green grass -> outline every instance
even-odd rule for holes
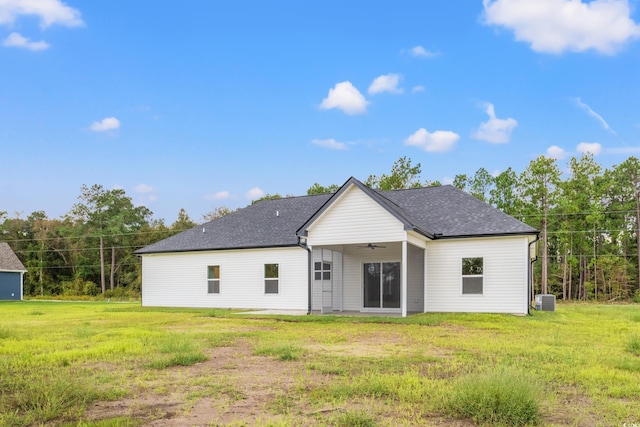
[[[472,374],[457,381],[453,384],[452,391],[448,394],[444,405],[446,410],[455,417],[469,418],[479,424],[511,426],[512,427],[538,424],[540,417],[540,405],[542,390],[532,379],[510,370],[500,369],[479,374]]]
[[[632,354],[637,355],[635,356],[640,356],[640,337],[632,337],[629,342],[627,346],[627,350]]]
[[[332,426],[341,427],[375,427],[377,424],[374,418],[370,415],[363,411],[347,411],[349,412],[339,413],[331,417],[330,417],[329,421]]]
[[[254,352],[254,354],[259,355],[264,355],[271,356],[283,361],[291,361],[300,359],[303,353],[303,348],[294,344],[279,344],[275,345],[264,345],[257,348]]]
[[[149,425],[154,419],[185,416],[200,404],[213,413],[230,417],[212,420],[213,425],[338,425],[342,426],[445,425],[459,418],[490,425],[619,425],[640,423],[640,306],[631,305],[558,304],[556,312],[536,312],[526,317],[486,314],[421,314],[406,318],[307,316],[298,317],[245,315],[232,310],[148,308],[132,303],[30,301],[0,305],[0,426],[126,426]],[[111,406],[125,408],[94,417],[92,408]]]

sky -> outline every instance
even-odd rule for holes
[[[105,189],[120,188],[138,205],[149,207],[155,217],[171,224],[183,207],[194,221],[218,207],[239,208],[266,194],[302,195],[316,182],[326,186],[389,172],[393,163],[403,155],[422,166],[421,180],[451,183],[456,174],[473,175],[481,166],[494,175],[511,167],[519,174],[538,155],[554,157],[563,171],[570,158],[589,151],[603,167],[610,167],[640,153],[640,0],[430,0],[393,2],[198,0],[179,2],[141,0],[0,0],[0,211],[24,217],[41,210],[54,219],[70,211],[84,185],[101,184]]]

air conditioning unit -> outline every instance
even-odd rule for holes
[[[555,307],[556,299],[555,295],[549,294],[539,294],[535,296],[535,309],[539,311],[555,311]]]

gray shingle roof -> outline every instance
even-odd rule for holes
[[[259,202],[217,219],[168,238],[136,251],[139,254],[162,252],[190,251],[287,246],[292,246],[297,244],[296,230],[318,209],[328,200],[331,195],[316,195],[267,200]]]
[[[456,237],[501,235],[510,234],[536,234],[537,230],[512,217],[469,194],[451,185],[442,186],[381,192],[382,196],[394,203],[397,209],[405,214],[415,226],[422,228],[437,238]]]
[[[0,270],[7,271],[26,271],[24,266],[11,248],[8,243],[4,242],[0,242]]]
[[[169,252],[270,247],[295,246],[298,242],[296,232],[308,225],[325,209],[330,206],[333,194],[295,197],[262,201],[210,222],[173,236],[136,251],[137,254]],[[431,238],[445,238],[537,233],[537,230],[450,185],[383,192],[369,189],[354,178],[350,178],[336,195],[353,183],[367,193],[397,218],[405,224],[405,228],[417,231]]]

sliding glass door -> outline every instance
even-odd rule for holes
[[[363,263],[364,272],[363,277],[364,292],[363,293],[363,306],[366,308],[400,308],[400,262],[377,262],[375,263]]]

